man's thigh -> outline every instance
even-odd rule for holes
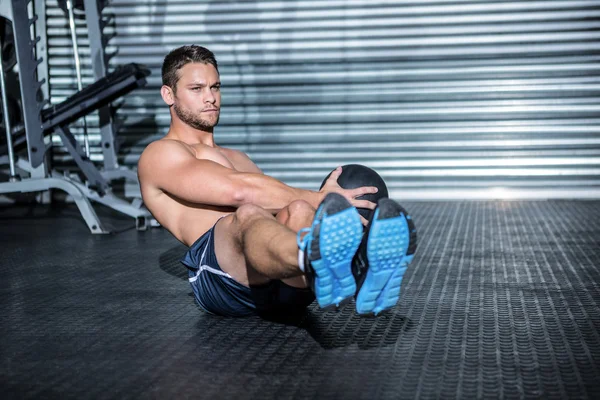
[[[220,267],[224,272],[228,273],[231,277],[244,286],[257,285],[268,283],[270,279],[259,273],[247,263],[239,242],[239,228],[236,223],[234,214],[230,214],[219,220],[215,226],[214,233],[215,254]]]
[[[269,282],[271,280],[257,271],[253,267],[247,263],[239,242],[239,227],[236,222],[235,214],[231,214],[218,221],[215,227],[215,254],[219,265],[224,272],[228,273],[231,277],[244,286],[261,285]],[[312,222],[316,210],[307,203],[300,201],[295,201],[280,211],[274,218],[265,211],[265,217],[271,217],[296,232],[302,228],[310,226]],[[283,280],[282,281],[288,285],[297,288],[306,288],[308,285],[304,275]]]

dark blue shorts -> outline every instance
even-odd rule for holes
[[[215,254],[214,235],[214,226],[191,246],[181,261],[188,269],[189,280],[197,303],[204,310],[212,314],[237,317],[262,314],[298,312],[304,309],[315,300],[312,290],[292,287],[278,280],[274,280],[262,285],[247,287],[237,282],[220,268]]]

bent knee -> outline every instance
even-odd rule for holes
[[[308,203],[302,200],[296,200],[289,204],[287,208],[289,215],[285,224],[294,231],[298,231],[302,228],[310,226],[312,222],[316,210]]]
[[[287,226],[289,221],[291,217],[297,218],[299,215],[314,214],[315,210],[309,203],[303,200],[295,200],[280,210],[276,217],[277,221]]]
[[[287,207],[290,215],[292,215],[300,213],[311,213],[315,211],[315,209],[307,202],[303,200],[293,200]]]
[[[253,204],[245,204],[236,209],[234,215],[234,219],[236,223],[240,224],[244,224],[258,218],[271,217],[273,216],[262,208]]]

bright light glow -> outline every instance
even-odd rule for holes
[[[514,193],[508,189],[504,187],[493,187],[489,189],[490,193],[490,197],[496,199],[510,199],[514,198]]]

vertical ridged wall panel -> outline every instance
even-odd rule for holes
[[[118,115],[127,121],[120,132],[122,163],[134,166],[145,145],[167,133],[170,115],[159,94],[161,62],[169,49],[194,42],[213,49],[220,64],[223,100],[221,121],[215,136],[218,143],[247,151],[263,171],[295,186],[314,189],[331,168],[348,163],[364,163],[383,174],[395,198],[553,197],[598,197],[600,186],[600,1],[401,1],[172,1],[112,0],[103,13],[112,19],[104,32],[112,36],[106,51],[116,53],[108,66],[138,61],[153,70],[147,86],[125,97]],[[51,100],[58,103],[75,90],[75,72],[66,17],[53,0],[47,2]],[[82,19],[78,30],[86,84],[92,81],[86,28]],[[97,119],[88,118],[94,144],[98,142]],[[69,158],[57,151],[57,163]],[[102,158],[97,147],[93,157]]]

